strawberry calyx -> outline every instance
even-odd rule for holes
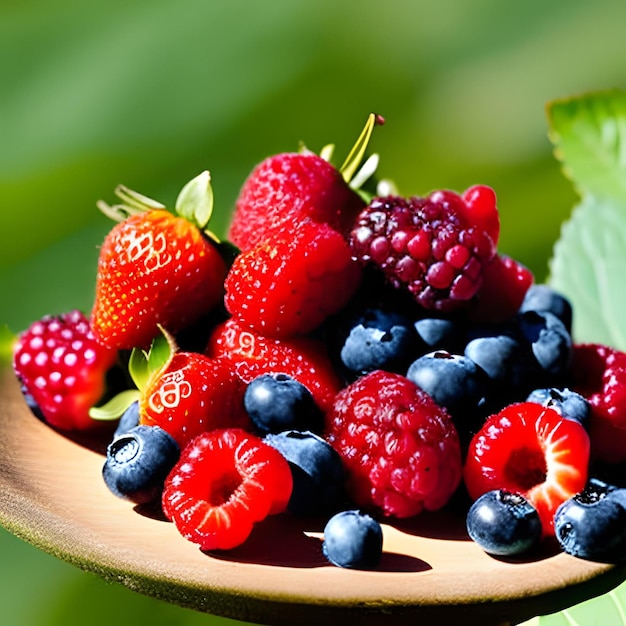
[[[194,225],[216,243],[220,243],[219,238],[207,228],[213,212],[214,198],[211,182],[210,172],[207,169],[184,185],[178,195],[172,212],[176,215],[185,219]],[[110,205],[101,200],[97,202],[97,206],[104,215],[117,222],[121,222],[133,215],[155,210],[169,210],[166,206],[158,201],[130,189],[123,185],[118,185],[115,189],[115,195],[123,202],[120,204]]]
[[[366,196],[361,187],[374,175],[379,163],[379,155],[375,153],[371,155],[363,162],[366,151],[375,126],[383,125],[385,121],[381,115],[370,113],[365,125],[342,165],[338,169],[342,177],[349,187],[361,195]],[[327,144],[321,150],[319,156],[326,161],[331,162],[335,148],[335,144]],[[305,146],[301,146],[300,152],[309,152]]]
[[[90,417],[95,420],[108,421],[119,419],[134,401],[138,401],[147,388],[166,370],[173,358],[174,354],[178,351],[178,347],[173,337],[160,325],[161,333],[153,341],[148,351],[136,348],[131,351],[128,366],[129,374],[136,388],[123,391],[117,394],[102,406],[92,408],[89,413]]]

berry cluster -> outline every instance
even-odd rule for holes
[[[535,284],[531,271],[498,250],[500,225],[495,192],[481,184],[462,192],[436,191],[425,197],[408,197],[356,190],[368,176],[371,159],[357,173],[372,127],[383,120],[373,115],[341,170],[311,152],[278,154],[263,161],[244,182],[225,243],[206,230],[213,204],[209,174],[205,172],[183,187],[173,210],[121,186],[116,192],[123,204],[99,207],[118,222],[101,247],[94,305],[89,319],[77,312],[35,322],[17,341],[13,365],[30,406],[50,425],[62,430],[97,427],[105,419],[118,419],[103,467],[103,478],[113,494],[139,504],[157,502],[182,535],[205,550],[228,550],[247,541],[254,526],[270,515],[321,516],[325,523],[322,553],[340,567],[373,568],[384,550],[382,521],[412,517],[445,508],[458,493],[467,497],[467,534],[488,552],[505,557],[526,552],[553,536],[566,552],[589,559],[626,560],[626,492],[611,472],[626,461],[626,355],[608,346],[575,343],[571,332],[573,311],[567,299],[546,285]],[[129,374],[122,390],[110,388],[112,370]]]

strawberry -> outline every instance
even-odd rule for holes
[[[464,481],[470,496],[474,501],[483,494],[494,489],[501,489],[522,495],[537,509],[542,523],[543,535],[554,535],[554,515],[559,505],[583,489],[587,481],[590,443],[587,433],[580,423],[563,417],[554,409],[530,402],[522,402],[507,406],[498,413],[488,418],[480,430],[471,440],[464,468]]]
[[[241,253],[234,261],[226,278],[224,303],[227,310],[242,325],[262,335],[278,337],[287,337],[306,334],[318,327],[329,316],[337,312],[348,302],[359,286],[361,267],[352,259],[348,244],[338,232],[326,224],[309,220],[301,222],[296,228],[285,229],[246,252]]]
[[[175,215],[158,203],[122,187],[117,188],[117,193],[127,203],[112,207],[100,202],[101,210],[119,222],[105,238],[99,256],[95,300],[91,315],[91,326],[100,342],[118,349],[129,349],[135,347],[147,347],[157,334],[159,323],[174,333],[193,323],[220,303],[223,293],[223,281],[226,274],[226,265],[215,244],[204,230],[213,207],[208,171],[204,173],[185,186],[178,197]]]
[[[342,233],[348,233],[354,218],[365,204],[348,182],[362,158],[374,125],[384,121],[378,116],[370,115],[367,125],[352,152],[340,170],[336,169],[327,159],[307,151],[299,153],[282,153],[269,157],[256,166],[244,184],[237,199],[228,235],[229,239],[243,251],[247,251],[285,226],[296,227],[302,220],[309,219],[328,224]]]
[[[202,550],[222,550],[236,548],[248,538],[255,524],[270,515],[285,511],[291,494],[293,481],[289,464],[280,453],[257,437],[239,429],[231,428],[202,433],[188,443],[166,481],[162,495],[163,511],[185,538],[199,545]]]
[[[63,430],[81,430],[93,428],[98,424],[89,417],[89,411],[101,398],[107,389],[106,376],[116,362],[117,351],[97,342],[89,326],[89,321],[82,312],[75,310],[58,316],[47,316],[35,322],[19,336],[13,350],[13,368],[22,385],[23,390],[32,407],[48,424]]]
[[[139,406],[141,424],[160,426],[174,438],[182,449],[189,440],[202,432],[219,428],[234,427],[251,429],[251,426],[243,405],[244,385],[227,360],[213,359],[197,353],[179,351],[175,353],[167,365],[152,375],[141,395]]]
[[[231,318],[217,327],[210,338],[205,353],[212,358],[229,360],[240,378],[247,384],[261,374],[276,373],[286,373],[300,382],[310,391],[319,407],[325,412],[330,411],[336,394],[341,388],[341,383],[333,368],[323,344],[310,337],[301,337],[286,339],[278,339],[261,336],[239,325],[236,320]]]
[[[245,411],[243,399],[245,386],[228,360],[209,357],[199,353],[180,350],[170,334],[161,328],[162,334],[155,338],[149,352],[133,349],[129,361],[129,371],[137,389],[124,391],[103,406],[92,409],[91,415],[94,419],[109,420],[119,418],[134,401],[138,401],[139,425],[158,426],[167,432],[182,449],[190,439],[205,431],[230,427],[251,429],[252,425]]]
[[[589,427],[592,455],[595,460],[616,464],[626,462],[626,353],[607,346],[591,343],[574,345],[572,363],[573,388],[590,402],[591,410]]]

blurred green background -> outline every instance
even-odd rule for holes
[[[255,163],[273,152],[296,149],[302,140],[314,151],[334,142],[341,162],[371,111],[384,115],[388,124],[376,130],[371,146],[382,155],[380,174],[395,180],[402,194],[418,194],[442,187],[461,190],[477,182],[492,185],[498,193],[502,222],[501,250],[527,264],[541,281],[545,277],[552,244],[577,197],[554,161],[546,135],[545,102],[595,89],[626,87],[626,4],[620,0],[436,1],[387,0],[382,4],[350,0],[253,1],[161,0],[109,0],[105,3],[86,3],[75,0],[4,0],[0,7],[0,322],[17,332],[42,314],[91,306],[97,247],[110,225],[95,209],[99,197],[111,202],[118,182],[170,204],[184,183],[205,168],[212,171],[219,231],[223,228],[240,185]],[[182,610],[102,582],[0,531],[0,598],[3,624],[14,626],[50,626],[87,623],[125,626],[148,621],[155,626],[227,625],[235,622]]]

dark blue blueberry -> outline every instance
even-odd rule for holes
[[[582,426],[587,426],[590,417],[591,409],[589,402],[581,395],[567,388],[560,389],[554,388],[543,388],[534,390],[527,396],[527,401],[536,403],[546,407],[552,408],[564,417],[579,422]]]
[[[553,314],[561,320],[569,332],[571,332],[573,312],[572,306],[569,300],[564,296],[549,286],[544,284],[533,284],[527,291],[519,311],[521,313],[530,311],[541,312],[549,312]]]
[[[486,373],[490,380],[499,384],[504,384],[510,388],[517,388],[523,385],[526,379],[529,365],[529,361],[526,349],[519,341],[507,335],[500,334],[490,336],[478,337],[470,341],[465,347],[464,354],[479,366]]]
[[[134,401],[125,411],[120,418],[114,433],[114,438],[126,433],[133,428],[139,425],[139,421],[140,417],[139,412],[139,405],[138,401]]]
[[[290,513],[300,516],[312,516],[337,511],[343,506],[345,499],[344,483],[345,479],[344,467],[340,456],[332,446],[317,434],[310,432],[303,432],[291,430],[275,434],[268,434],[264,440],[282,454],[287,460],[291,468],[293,479],[293,488],[288,507]]]
[[[325,525],[324,532],[323,553],[329,562],[339,567],[358,569],[375,569],[380,562],[382,555],[383,534],[380,524],[372,517],[357,510],[348,510],[335,514]]]
[[[348,323],[348,331],[339,348],[340,361],[350,371],[357,374],[362,374],[379,369],[395,372],[404,371],[415,354],[417,342],[417,336],[411,319],[399,313],[378,308],[368,308]]]
[[[457,346],[463,333],[458,322],[454,320],[446,318],[427,318],[418,319],[414,324],[419,340],[424,347],[424,352],[429,352],[441,349],[451,350]]]
[[[166,477],[178,460],[180,453],[179,445],[165,430],[155,426],[140,425],[113,440],[107,448],[106,459],[102,470],[104,481],[112,493],[119,497],[140,504],[151,502],[160,497]]]
[[[569,332],[559,318],[549,312],[528,311],[517,315],[517,325],[521,337],[527,342],[537,365],[539,375],[546,375],[552,377],[560,377],[566,374],[570,364],[572,355],[572,340]]]
[[[277,433],[286,430],[309,430],[320,433],[323,428],[323,415],[307,387],[287,374],[281,373],[260,375],[249,383],[244,394],[244,406],[251,420],[262,434],[271,433]]]
[[[528,552],[539,543],[542,535],[542,525],[537,511],[523,496],[502,490],[493,490],[482,495],[472,504],[467,514],[466,525],[469,536],[487,553],[496,556],[508,557],[521,555]]]
[[[590,482],[582,492],[565,501],[556,511],[554,520],[556,538],[565,552],[573,556],[593,561],[612,563],[626,563],[626,490],[595,480]]]
[[[459,412],[464,413],[477,407],[483,398],[486,391],[487,379],[485,372],[470,359],[463,355],[452,354],[444,350],[439,350],[427,354],[420,357],[413,362],[406,373],[406,377],[431,396],[437,404],[447,409],[454,416]]]

